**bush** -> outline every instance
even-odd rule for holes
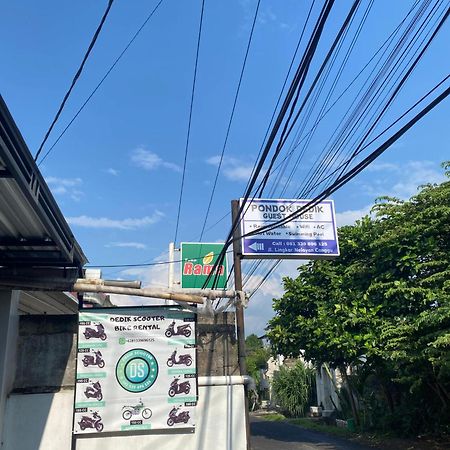
[[[287,415],[295,417],[300,417],[305,415],[307,409],[311,402],[311,396],[314,391],[314,371],[306,367],[303,363],[299,361],[291,368],[281,367],[279,371],[275,374],[273,382],[273,390],[276,402]]]

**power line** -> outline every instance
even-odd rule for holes
[[[237,87],[231,112],[223,145],[211,193],[206,212],[205,217],[200,235],[200,241],[202,240],[206,225],[216,188],[227,144],[231,128],[238,99],[245,69],[248,56],[251,44],[258,13],[261,0],[258,0],[249,37],[247,46],[243,62]]]
[[[169,264],[183,262],[183,259],[177,259],[179,260],[168,261],[170,260],[164,261],[155,262],[147,263],[125,264],[104,265],[94,264],[90,264],[84,267],[91,268],[111,268],[134,267],[148,267],[162,265],[167,265]],[[196,259],[203,259],[208,254],[203,254],[205,255],[198,256]],[[231,253],[232,253],[231,249],[230,251],[226,251],[226,254]]]
[[[272,114],[269,124],[267,128],[259,151],[252,169],[251,176],[253,176],[258,161],[262,151],[263,151],[265,142],[269,133],[274,119],[286,85],[294,63],[303,38],[306,27],[309,21],[310,16],[316,0],[313,0],[310,7],[306,18],[299,38],[286,75],[281,89]],[[206,229],[204,232],[207,232],[213,228],[222,221],[226,218],[232,214],[228,211],[227,213]],[[198,240],[202,239],[201,235]],[[246,188],[246,190],[248,186],[248,182]]]
[[[356,133],[357,128],[362,126],[362,123],[369,114],[371,108],[376,104],[387,84],[401,66],[403,59],[408,52],[408,49],[414,41],[419,35],[419,29],[398,58],[397,58],[403,45],[407,42],[407,38],[412,32],[413,28],[425,11],[428,4],[424,3],[419,9],[393,49],[381,67],[373,80],[369,83],[370,77],[359,91],[351,105],[325,145],[315,164],[316,169],[311,168],[307,175],[307,179],[303,184],[303,191],[298,192],[298,195],[304,195],[301,193],[307,191],[312,182],[322,176],[326,171],[336,160],[343,151],[344,146]],[[356,105],[353,111],[351,109],[357,100],[359,95],[363,90],[365,84],[369,84],[369,86]],[[325,151],[335,135],[334,141],[326,152]],[[428,20],[427,17],[420,27],[423,27]],[[325,153],[320,163],[318,164],[319,158]],[[343,123],[343,126],[338,134],[339,128]]]
[[[323,191],[297,211],[274,223],[260,228],[256,230],[245,234],[241,237],[247,237],[263,233],[274,229],[285,224],[298,217],[327,197],[339,189],[351,180],[399,139],[413,126],[440,103],[450,95],[450,87],[449,87],[417,114],[392,136],[363,160],[354,167],[334,181],[331,186]]]
[[[405,17],[382,44],[347,86],[326,110],[323,114],[319,115],[314,124],[302,138],[296,142],[295,146],[288,153],[274,170],[275,171],[281,168],[281,167],[292,155],[298,146],[312,135],[319,124],[344,96],[362,74],[369,66],[374,59],[379,54],[389,41],[391,41],[416,6],[419,0],[416,0],[415,4],[411,8]],[[293,174],[291,170],[291,174],[288,181],[292,179]],[[369,76],[373,73],[373,70]]]
[[[309,66],[318,44],[326,21],[334,3],[334,0],[327,0],[324,4],[317,20],[309,41],[291,84],[278,115],[256,168],[247,186],[243,201],[240,206],[236,217],[228,234],[224,248],[216,262],[214,270],[221,264],[225,255],[226,249],[233,240],[233,235],[239,223],[241,214],[248,199],[256,183],[263,166],[285,117],[292,102],[295,96],[294,103],[298,98],[297,91],[308,71]],[[212,276],[212,272],[207,278],[204,284],[205,287]],[[286,121],[283,132],[286,129],[288,121]],[[218,278],[216,273],[214,285]],[[289,116],[294,112],[291,109]]]
[[[278,156],[287,139],[310,97],[323,72],[341,39],[356,11],[359,6],[361,0],[355,0],[346,17],[322,63],[297,112],[289,127],[285,127],[284,135],[281,136],[275,152],[271,160],[269,167],[264,176],[260,189],[260,193],[262,193],[265,187],[276,159]],[[291,110],[293,113],[293,108],[295,107],[295,103],[294,103]]]
[[[58,143],[90,101],[95,94],[122,58],[147,24],[159,7],[164,0],[160,0],[152,10],[138,29],[127,44],[122,51],[114,61],[105,74],[80,107],[75,114],[62,131],[38,164],[40,166]]]
[[[109,0],[108,5],[98,26],[92,38],[87,50],[77,71],[73,79],[69,88],[64,97],[52,122],[44,137],[44,138],[39,147],[35,157],[36,162],[49,136],[61,114],[64,107],[74,87],[82,72],[86,62],[95,44],[104,24],[112,6],[114,0]]]
[[[361,139],[361,142],[354,152],[351,158],[337,168],[331,175],[332,175],[342,169],[341,174],[345,171],[345,169],[353,158],[360,153],[405,116],[443,83],[447,80],[450,75],[445,78],[397,119],[397,120],[379,134],[366,145],[362,147],[364,142],[389,106],[416,65],[420,59],[446,19],[447,13],[441,20],[439,25],[425,46],[417,57],[412,65],[408,69],[406,73],[398,84],[396,83],[396,87],[388,102],[379,114],[378,117],[369,129]],[[329,176],[314,185],[310,190],[311,191],[328,178]],[[422,44],[425,41],[426,37],[422,40]],[[300,196],[304,194],[299,193]],[[419,31],[416,34],[417,37]]]
[[[198,33],[194,71],[190,103],[188,124],[185,148],[184,160],[183,167],[178,207],[174,239],[175,244],[177,241],[179,224],[183,194],[185,177],[188,153],[190,137],[192,119],[192,115],[196,82],[198,65],[199,53],[203,21],[205,0],[202,0],[200,20]]]
[[[376,136],[368,143],[363,147],[359,149],[355,156],[358,156],[362,151],[368,147],[377,140],[388,131],[422,102],[450,78],[450,74],[445,77],[436,85],[425,94],[392,123]],[[345,165],[346,163],[352,161],[350,159],[343,163],[338,167],[330,174],[315,185],[311,187],[310,191],[314,190],[319,185],[341,170]],[[244,284],[249,281],[251,277],[254,273],[257,267],[254,267],[250,274],[246,274],[247,281],[244,280]],[[252,291],[251,298],[255,293],[268,277],[265,277],[258,287]],[[280,261],[275,262],[270,270],[271,273],[280,263]]]
[[[396,87],[388,102],[384,107],[378,117],[361,140],[361,144],[356,149],[352,158],[338,168],[335,172],[340,170],[344,166],[345,166],[341,173],[345,171],[345,169],[354,156],[360,153],[365,148],[366,148],[383,134],[402,118],[410,111],[427,96],[445,81],[449,77],[449,75],[423,97],[412,107],[408,109],[405,113],[392,124],[369,143],[362,148],[361,147],[364,142],[374,128],[375,125],[387,109],[390,103],[391,103],[414,68],[418,61],[423,55],[432,40],[439,30],[446,18],[445,15],[440,24],[433,34],[426,46],[422,50],[416,60],[409,68],[404,76],[398,85],[396,80]],[[278,264],[276,262],[274,267],[272,267],[271,272]],[[253,292],[252,295],[260,287],[258,286]],[[268,278],[265,276],[261,284]],[[311,190],[315,188],[316,184]],[[259,229],[258,233],[262,231]]]

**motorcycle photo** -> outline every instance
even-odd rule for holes
[[[139,399],[139,403],[137,405],[131,406],[124,406],[122,409],[122,416],[125,420],[129,420],[133,415],[141,415],[143,419],[148,419],[152,416],[152,412],[150,408],[146,408],[143,403],[141,399]]]
[[[82,416],[81,420],[78,423],[80,427],[81,430],[83,431],[88,428],[94,428],[99,432],[103,431],[104,426],[101,421],[102,419],[100,415],[99,415],[97,411],[93,411],[92,417],[88,416]]]
[[[165,332],[166,337],[170,338],[170,337],[178,335],[182,335],[186,337],[188,337],[191,335],[192,331],[191,327],[189,323],[181,325],[179,325],[175,332],[175,321],[173,321],[169,326]]]
[[[95,338],[99,338],[102,340],[106,340],[107,336],[104,330],[104,326],[100,323],[96,324],[96,329],[88,327],[84,330],[84,335],[85,339]]]
[[[188,394],[190,391],[191,387],[189,381],[178,383],[179,379],[180,378],[175,378],[172,382],[169,389],[168,394],[170,397],[174,397],[176,395],[181,393]]]
[[[175,407],[170,411],[168,421],[167,419],[167,424],[168,426],[172,426],[177,423],[181,423],[182,422],[186,424],[189,420],[190,419],[189,412],[190,411],[182,411],[178,414],[177,414],[179,409],[181,408],[181,404],[179,407]]]
[[[84,392],[86,398],[94,398],[100,401],[103,399],[103,396],[100,382],[98,380],[97,382],[91,383],[91,385],[86,388]]]
[[[176,358],[177,350],[174,350],[170,357],[168,358],[167,362],[167,366],[171,367],[174,365],[183,365],[190,366],[192,363],[192,357],[188,354],[179,355],[178,359]]]
[[[84,367],[93,366],[97,366],[102,369],[105,365],[104,359],[103,361],[102,357],[102,353],[99,351],[94,351],[94,355],[90,354],[88,354],[84,355],[82,362],[84,366]]]

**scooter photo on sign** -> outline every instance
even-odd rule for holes
[[[186,337],[188,337],[192,334],[192,330],[190,324],[185,324],[179,325],[175,332],[175,321],[173,321],[169,326],[165,332],[166,337],[170,338],[170,337],[178,335],[182,335]]]
[[[96,329],[88,327],[84,330],[84,335],[85,339],[95,338],[99,338],[102,340],[106,340],[107,336],[104,330],[104,326],[100,323],[96,324]]]
[[[99,381],[92,383],[91,384],[91,385],[86,388],[84,392],[86,398],[94,398],[100,401],[104,398],[103,397],[101,385]]]
[[[191,387],[189,381],[178,383],[179,379],[180,378],[175,378],[172,382],[169,389],[168,394],[170,397],[174,397],[176,395],[181,393],[185,394],[189,394]]]
[[[102,368],[106,365],[102,357],[102,353],[99,351],[94,351],[94,355],[90,354],[88,354],[84,355],[82,362],[84,366],[84,367],[93,366],[99,366],[97,367]]]
[[[174,365],[183,365],[190,366],[192,363],[192,357],[188,354],[179,355],[178,360],[176,356],[178,350],[174,350],[170,357],[168,358],[167,362],[167,366],[171,367]]]
[[[178,412],[181,407],[181,405],[178,407],[174,407],[169,413],[169,417],[167,421],[167,425],[169,426],[173,426],[174,424],[181,423],[185,423],[185,424],[189,421],[190,417],[189,415],[189,411],[181,411],[179,414]]]
[[[83,431],[88,428],[92,428],[99,432],[103,430],[104,426],[102,422],[101,423],[102,418],[101,417],[98,413],[97,411],[94,411],[92,415],[93,416],[82,416],[81,420],[78,423],[80,427],[81,430]]]

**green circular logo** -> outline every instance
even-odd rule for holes
[[[134,349],[123,354],[117,363],[116,368],[116,377],[120,385],[126,390],[130,392],[137,393],[142,392],[150,388],[156,380],[158,375],[158,364],[153,354],[146,350],[142,349]]]
[[[120,337],[119,339],[119,343],[120,345],[124,345],[126,343],[126,339],[124,337]]]

